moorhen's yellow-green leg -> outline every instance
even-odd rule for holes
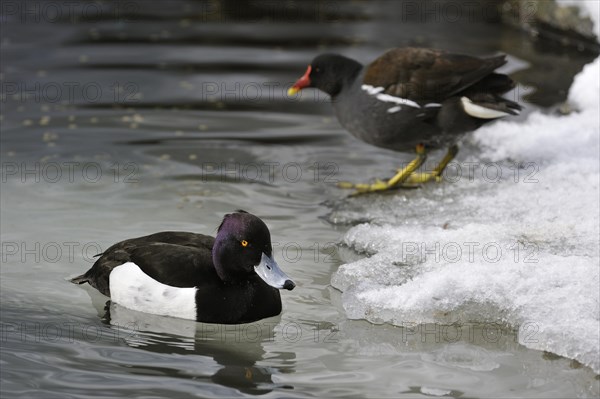
[[[438,182],[441,181],[441,177],[443,172],[449,163],[454,159],[457,154],[459,149],[457,144],[450,147],[444,157],[436,167],[430,172],[416,173],[416,172],[412,174],[405,180],[405,184],[413,185],[417,185],[422,184],[434,179]]]
[[[404,168],[399,170],[396,175],[387,181],[377,180],[371,184],[367,184],[343,182],[338,183],[338,187],[348,189],[356,189],[355,195],[360,194],[387,190],[400,185],[424,163],[426,159],[426,151],[424,145],[418,145],[416,149],[417,157]]]

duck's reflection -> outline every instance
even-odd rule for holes
[[[283,357],[286,365],[279,367],[257,365],[265,358],[264,343],[275,340],[275,328],[280,321],[279,316],[248,324],[230,325],[200,323],[188,320],[153,315],[129,310],[107,300],[102,321],[119,330],[119,337],[130,346],[157,353],[194,354],[211,358],[221,367],[208,378],[216,384],[236,389],[242,392],[257,395],[269,393],[276,387],[272,379],[273,373],[293,373],[295,353],[277,353],[279,358]]]

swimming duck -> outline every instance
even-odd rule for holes
[[[160,315],[170,316],[210,323],[234,324],[251,322],[280,314],[282,309],[279,289],[293,290],[295,283],[283,273],[273,258],[270,230],[260,218],[244,211],[240,210],[233,213],[225,215],[218,229],[216,238],[207,235],[185,232],[168,231],[122,241],[109,247],[86,273],[70,280],[76,284],[88,283],[113,301],[129,309]]]

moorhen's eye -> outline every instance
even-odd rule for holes
[[[249,243],[247,242],[249,241],[243,240],[242,239],[241,244],[243,247],[247,247]]]

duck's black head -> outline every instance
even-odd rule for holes
[[[321,54],[315,58],[308,67],[305,73],[288,91],[288,95],[293,95],[304,88],[309,87],[316,88],[334,97],[339,93],[344,85],[350,84],[360,71],[362,67],[360,63],[350,58],[336,54]]]
[[[219,227],[212,252],[213,262],[218,275],[225,282],[245,281],[257,274],[268,284],[276,288],[292,290],[296,285],[282,272],[272,256],[272,247],[269,229],[261,219],[249,213],[240,210],[234,213],[225,215]]]

